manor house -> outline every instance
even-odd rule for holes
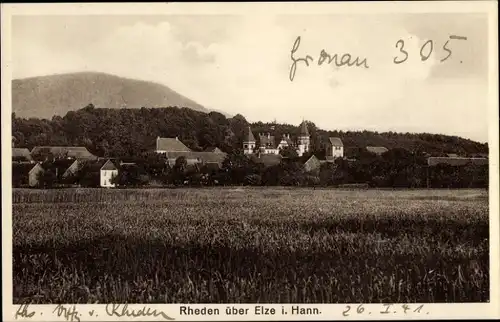
[[[300,132],[295,141],[290,138],[290,134],[282,134],[281,138],[277,138],[269,133],[259,133],[257,141],[252,131],[250,125],[243,141],[243,147],[244,153],[248,155],[256,153],[269,154],[278,154],[283,149],[287,147],[294,148],[299,156],[301,156],[310,150],[310,137],[306,123],[304,120],[300,126]]]

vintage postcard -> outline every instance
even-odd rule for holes
[[[138,321],[458,319],[500,317],[499,218],[498,4],[494,1],[420,2],[224,3],[2,4],[2,179],[3,321]]]

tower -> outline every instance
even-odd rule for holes
[[[301,156],[305,153],[309,151],[310,147],[310,138],[309,133],[307,127],[306,121],[303,121],[300,126],[300,131],[297,142],[297,148],[298,146],[297,152],[299,156]]]
[[[248,130],[244,137],[243,142],[243,146],[244,154],[252,154],[254,150],[256,145],[256,141],[254,136],[251,130],[251,128],[252,127],[248,126]]]

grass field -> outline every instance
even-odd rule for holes
[[[367,190],[361,191],[265,188],[261,189],[219,189],[105,190],[101,189],[29,190],[13,190],[13,293],[15,303],[147,303],[290,302],[294,303],[401,302],[464,302],[487,301],[489,297],[489,268],[488,195],[486,190]]]

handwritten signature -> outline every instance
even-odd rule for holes
[[[317,64],[320,66],[324,63],[330,64],[334,63],[335,66],[340,67],[344,66],[353,67],[363,67],[367,70],[369,68],[366,57],[361,60],[360,61],[360,57],[356,57],[354,60],[351,54],[347,53],[343,54],[339,61],[339,54],[334,54],[333,56],[327,52],[323,49],[321,51],[317,60]],[[310,62],[314,62],[314,58],[310,55],[306,55],[303,57],[296,58],[295,54],[300,46],[301,38],[302,37],[298,36],[295,41],[292,48],[290,56],[292,61],[292,64],[290,68],[289,77],[290,81],[294,80],[297,68],[297,63],[304,63],[308,68]]]
[[[106,313],[110,316],[115,316],[119,317],[126,316],[130,317],[151,316],[156,317],[160,316],[166,320],[176,320],[173,318],[169,317],[166,313],[162,311],[153,310],[146,306],[138,310],[128,309],[128,304],[107,304],[105,308]]]

